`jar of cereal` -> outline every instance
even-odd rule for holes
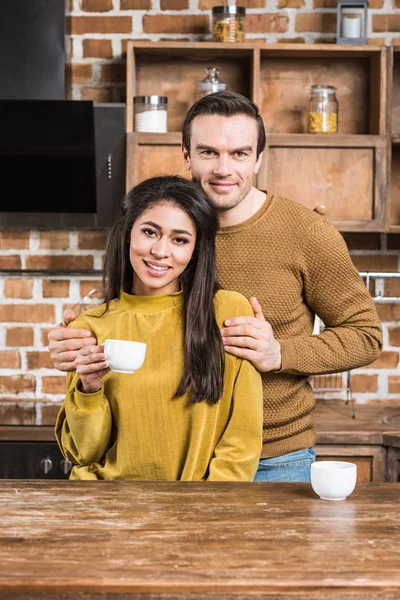
[[[308,133],[316,134],[335,133],[338,131],[338,103],[336,97],[336,87],[329,85],[310,85],[311,94],[309,103],[308,126]]]
[[[245,7],[240,7],[233,4],[227,4],[229,5],[214,6],[212,9],[212,26],[213,40],[217,42],[245,42],[245,27],[246,11]]]

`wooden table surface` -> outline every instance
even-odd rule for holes
[[[321,501],[307,484],[143,482],[86,482],[1,480],[0,487],[0,598],[83,600],[167,599],[171,600],[236,599],[298,600],[306,597],[313,600],[348,598],[352,599],[400,599],[400,483],[360,484],[346,501],[336,502]]]

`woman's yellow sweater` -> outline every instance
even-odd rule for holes
[[[65,458],[75,463],[70,479],[197,480],[251,481],[256,473],[262,442],[262,389],[260,375],[248,361],[226,354],[226,362],[223,395],[217,404],[202,403],[190,404],[188,393],[180,397],[175,395],[183,370],[183,293],[154,296],[136,296],[122,293],[121,298],[111,302],[109,312],[100,318],[104,305],[86,312],[73,322],[72,326],[90,330],[101,346],[107,338],[139,341],[147,343],[146,356],[143,366],[133,374],[109,373],[103,378],[103,386],[98,392],[86,394],[78,389],[79,378],[75,372],[68,373],[67,394],[56,421],[55,432],[58,443]],[[253,314],[248,302],[241,294],[219,290],[214,301],[219,328],[228,317]]]

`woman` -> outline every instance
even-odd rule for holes
[[[238,315],[253,315],[251,307],[244,297],[234,292],[219,290],[215,278],[215,237],[218,225],[216,214],[205,192],[195,183],[179,177],[156,177],[140,183],[128,193],[109,237],[106,253],[104,275],[104,304],[85,313],[73,322],[73,326],[89,329],[100,345],[81,348],[77,370],[67,376],[67,394],[58,416],[55,430],[58,443],[65,458],[75,463],[70,479],[199,480],[252,480],[257,469],[262,440],[262,392],[260,375],[249,362],[224,353],[219,329],[227,318]],[[106,338],[141,341],[147,344],[144,365],[134,375],[110,372],[102,344]]]

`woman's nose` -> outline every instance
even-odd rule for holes
[[[169,256],[169,245],[167,240],[163,238],[161,238],[154,243],[150,251],[151,255],[157,258],[160,258]]]

